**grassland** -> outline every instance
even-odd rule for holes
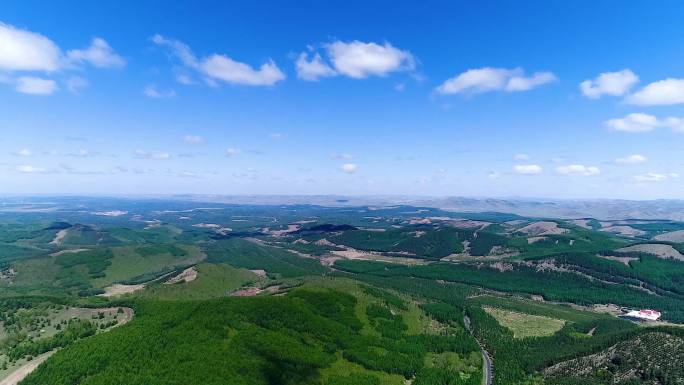
[[[561,329],[564,325],[566,321],[547,317],[505,310],[487,306],[483,309],[495,318],[498,323],[512,331],[514,338],[522,338],[548,336],[552,335]]]
[[[167,284],[160,282],[155,283],[140,291],[135,294],[137,297],[144,298],[164,300],[192,300],[216,298],[226,296],[231,292],[245,285],[251,284],[259,281],[259,277],[248,270],[242,269],[238,269],[226,264],[200,264],[196,267],[198,271],[196,279],[190,282],[181,282],[173,284]]]

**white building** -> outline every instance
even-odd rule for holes
[[[661,317],[661,313],[655,310],[647,309],[640,310],[633,310],[628,312],[623,316],[630,318],[638,319],[642,320],[655,321]]]

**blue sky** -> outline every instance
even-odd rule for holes
[[[681,22],[684,4],[678,1],[646,2],[629,1],[367,2],[172,2],[72,2],[68,8],[54,2],[12,1],[3,6],[0,21],[0,193],[174,194],[179,193],[243,194],[369,194],[503,196],[570,198],[680,198],[684,182],[684,27]]]

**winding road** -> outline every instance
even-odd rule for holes
[[[55,349],[38,356],[12,372],[6,377],[0,380],[0,385],[16,385],[20,382],[59,349]],[[133,309],[125,307],[122,308],[124,315],[118,324],[106,330],[107,331],[125,324],[132,320],[134,313]],[[114,310],[119,308],[107,308],[105,309],[98,309],[101,310]]]
[[[467,329],[473,337],[477,342],[480,347],[482,353],[483,361],[483,378],[482,385],[492,385],[493,377],[492,361],[489,354],[479,340],[474,336],[470,320],[468,316],[464,316],[464,323]]]

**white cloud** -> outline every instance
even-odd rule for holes
[[[214,54],[203,61],[200,67],[205,74],[213,78],[234,84],[253,85],[253,86],[266,85],[272,85],[280,81],[285,79],[285,75],[276,65],[272,60],[265,63],[257,70],[244,63],[238,62],[233,60],[227,56]]]
[[[156,33],[151,39],[155,44],[162,46],[166,46],[171,49],[173,55],[179,58],[183,64],[189,67],[194,68],[198,66],[198,62],[196,57],[192,52],[189,46],[177,40],[168,39]]]
[[[445,81],[436,90],[439,94],[480,93],[495,91],[517,92],[530,90],[534,88],[557,80],[556,76],[550,72],[537,72],[528,77],[524,77],[524,71],[520,68],[511,69],[486,67],[478,69],[471,69]]]
[[[684,103],[684,79],[669,78],[664,80],[654,82],[647,85],[642,89],[627,97],[627,102],[631,104],[646,106],[659,105],[667,105],[680,104]]]
[[[227,83],[234,84],[257,86],[269,86],[285,79],[285,75],[272,60],[268,60],[257,69],[253,68],[247,64],[236,61],[225,55],[214,54],[200,60],[195,56],[187,45],[179,41],[165,38],[157,34],[151,39],[155,44],[168,47],[174,56],[178,57],[181,62],[186,66],[197,71],[201,74],[205,76],[210,84],[214,81],[219,80]]]
[[[639,154],[633,154],[628,156],[616,159],[615,163],[619,165],[635,165],[644,163],[647,161],[647,157],[644,156]]]
[[[640,183],[645,182],[661,182],[666,180],[679,178],[679,175],[676,173],[668,173],[664,174],[660,173],[649,172],[644,174],[634,175],[633,180]]]
[[[98,68],[119,68],[125,66],[126,62],[123,58],[114,52],[114,51],[104,39],[100,38],[93,38],[89,47],[79,50],[71,50],[67,52],[67,57],[71,62],[80,63],[86,62]]]
[[[600,174],[600,168],[593,166],[587,166],[576,164],[571,164],[573,165],[562,166],[556,167],[556,172],[563,175],[580,176],[592,176]]]
[[[358,79],[373,76],[384,76],[392,72],[403,70],[412,70],[415,66],[415,60],[410,52],[398,49],[386,41],[383,46],[373,42],[366,43],[356,40],[351,42],[336,41],[332,43],[325,45],[330,60],[336,72],[349,77]]]
[[[341,170],[346,173],[350,173],[348,174],[354,173],[357,169],[357,165],[352,163],[346,163],[341,166]]]
[[[89,82],[85,79],[81,77],[77,76],[71,76],[66,82],[67,89],[71,92],[75,94],[79,94],[80,90],[88,86]]]
[[[285,138],[285,134],[280,133],[276,132],[269,134],[269,137],[274,140],[280,140]]]
[[[16,170],[21,173],[28,174],[32,174],[47,173],[50,171],[46,169],[29,165],[19,165],[21,166],[17,166]]]
[[[580,88],[583,94],[589,98],[596,99],[604,95],[617,96],[625,95],[640,79],[629,69],[625,69],[617,72],[607,72],[599,74],[597,77],[591,80],[586,80],[580,83]]]
[[[234,156],[239,155],[242,153],[242,150],[238,148],[228,148],[226,151],[226,155],[230,157]]]
[[[616,131],[633,132],[645,132],[653,130],[660,127],[669,128],[677,132],[684,132],[684,119],[676,117],[668,117],[660,119],[652,115],[641,113],[632,113],[622,118],[617,118],[611,119],[605,122],[606,126]]]
[[[302,52],[298,57],[296,64],[297,76],[301,79],[311,81],[316,81],[322,77],[327,77],[336,76],[337,72],[326,63],[323,60],[318,53],[313,54],[312,58],[309,61],[309,56],[306,52]]]
[[[16,85],[15,89],[19,92],[27,94],[38,95],[50,95],[57,91],[58,89],[57,83],[53,80],[27,76],[22,76],[24,77],[19,77],[16,81]]]
[[[650,131],[656,128],[660,125],[660,121],[655,116],[642,113],[632,113],[622,118],[616,118],[606,121],[605,124],[610,128],[617,131],[634,132],[643,132]]]
[[[520,153],[521,154],[517,154],[513,157],[514,161],[526,161],[530,159],[530,156],[526,154]]]
[[[539,174],[544,170],[539,165],[533,164],[527,164],[523,165],[516,165],[512,168],[516,173],[526,175],[534,175]]]
[[[23,93],[38,95],[48,95],[53,93],[58,89],[57,84],[54,80],[33,76],[24,76],[16,78],[10,76],[12,72],[37,72],[48,73],[63,70],[73,69],[75,63],[87,62],[99,68],[119,67],[124,65],[125,61],[113,51],[106,41],[100,38],[93,39],[90,46],[83,50],[70,50],[65,56],[59,47],[48,38],[40,34],[5,24],[0,22],[0,72],[6,71],[6,74],[0,74],[0,83],[13,84],[16,90]],[[78,77],[72,77],[65,82],[66,88],[75,93],[88,84],[86,80]]]
[[[171,98],[175,96],[176,96],[176,94],[174,90],[168,90],[164,91],[157,89],[157,87],[153,85],[147,85],[143,90],[143,94],[151,98]]]
[[[28,149],[25,148],[20,150],[13,154],[18,156],[27,157],[32,156],[32,152]]]
[[[552,82],[557,80],[556,76],[550,72],[538,72],[529,77],[519,76],[515,76],[509,79],[505,89],[505,91],[510,92],[514,92],[527,91],[539,86]]]
[[[40,34],[16,28],[8,24],[0,23],[0,70],[15,71],[44,71],[49,72],[58,70],[61,65],[61,52],[58,46],[46,37]]]
[[[202,136],[194,135],[186,135],[184,138],[185,143],[196,144],[204,142],[204,138]]]
[[[498,172],[494,171],[490,172],[486,175],[491,179],[499,179],[501,176],[502,175]]]
[[[181,84],[186,85],[190,85],[194,84],[194,82],[192,78],[189,75],[185,74],[177,74],[176,77],[176,81]]]

